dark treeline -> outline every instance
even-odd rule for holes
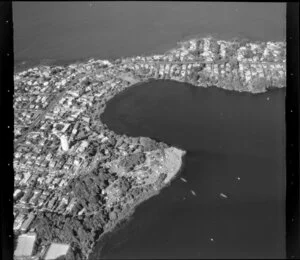
[[[76,199],[74,205],[70,211],[65,214],[60,214],[53,212],[39,212],[31,225],[36,231],[37,235],[37,240],[34,253],[40,251],[43,246],[47,246],[52,242],[71,244],[71,249],[68,254],[60,259],[83,259],[83,255],[86,255],[92,247],[94,243],[105,230],[109,229],[115,224],[125,211],[131,210],[130,204],[135,202],[152,190],[152,186],[132,187],[132,181],[125,177],[118,177],[116,173],[109,168],[103,167],[103,162],[107,162],[107,160],[99,162],[93,170],[87,173],[80,174],[79,176],[71,180],[65,188],[66,194],[69,194],[69,199]],[[167,145],[145,137],[138,138],[136,145],[140,148],[139,151],[126,156],[121,157],[118,165],[126,171],[131,171],[137,165],[144,163],[146,159],[145,152],[160,149],[162,152]],[[128,203],[117,203],[107,208],[105,190],[112,182],[119,189],[121,198],[126,196]],[[119,146],[127,142],[126,137],[121,139],[117,138],[113,143],[108,144],[113,147]],[[96,151],[108,149],[107,144],[102,148],[100,144],[95,144]],[[94,153],[93,148],[90,153]]]

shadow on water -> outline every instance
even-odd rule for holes
[[[132,136],[147,136],[181,148],[187,151],[182,171],[176,179],[158,195],[141,204],[127,223],[103,239],[96,247],[91,257],[101,257],[105,259],[141,258],[283,258],[285,246],[284,241],[284,181],[285,175],[284,152],[285,143],[284,114],[284,90],[277,90],[258,95],[253,95],[246,93],[236,93],[213,88],[196,88],[187,84],[165,81],[153,81],[127,89],[115,97],[109,102],[101,119],[115,132]],[[183,177],[187,182],[182,181],[179,177]],[[227,198],[221,197],[222,192]]]

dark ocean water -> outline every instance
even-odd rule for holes
[[[284,154],[284,90],[276,90],[265,94],[255,95],[228,92],[214,88],[198,89],[172,82],[151,82],[137,88],[128,89],[110,102],[104,115],[104,121],[117,132],[138,136],[149,136],[183,148],[188,151],[181,175],[189,181],[185,183],[177,179],[157,196],[139,206],[132,219],[118,231],[112,233],[94,250],[93,259],[97,259],[103,246],[102,254],[106,258],[228,258],[267,258],[284,256],[284,183],[285,177]],[[45,59],[49,62],[69,62],[90,57],[101,58],[113,58],[144,54],[160,53],[176,45],[176,41],[196,35],[203,36],[211,34],[224,39],[238,36],[258,40],[285,40],[285,3],[271,3],[147,2],[13,2],[13,9],[15,62],[26,61],[30,66]],[[228,195],[228,199],[219,198],[221,192]],[[194,190],[198,196],[191,195],[190,189]]]
[[[109,58],[162,52],[174,46],[180,39],[194,35],[204,36],[208,34],[214,34],[224,39],[238,36],[261,40],[285,40],[285,3],[250,3],[178,2],[86,2],[13,2],[13,8],[15,60],[34,60],[38,61],[42,59],[67,60],[75,60],[90,57]]]
[[[214,88],[196,88],[190,85],[171,81],[152,81],[139,86],[133,87],[121,93],[109,102],[102,119],[111,129],[118,133],[125,133],[131,136],[148,136],[187,150],[183,171],[171,184],[158,195],[138,207],[131,220],[120,229],[114,232],[98,245],[92,258],[98,257],[102,246],[102,257],[109,259],[132,258],[283,258],[285,254],[285,210],[284,206],[285,192],[285,133],[284,108],[285,90],[276,90],[263,94],[255,95],[231,92]],[[228,199],[220,197],[220,193],[226,194]],[[179,177],[184,177],[188,183],[181,181]],[[195,191],[197,196],[191,195],[191,190]]]

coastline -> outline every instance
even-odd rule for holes
[[[103,61],[109,62],[112,67],[123,67],[128,61],[134,65],[130,70],[136,83],[141,83],[154,79],[168,79],[191,84],[197,87],[205,87],[216,86],[216,87],[239,92],[250,92],[254,94],[266,92],[270,88],[278,88],[285,87],[286,63],[285,58],[282,56],[285,51],[285,42],[264,42],[257,40],[253,40],[241,36],[235,37],[229,37],[225,40],[214,34],[204,34],[205,36],[199,37],[200,33],[183,37],[175,44],[167,44],[168,47],[160,48],[159,54],[155,54],[152,50],[149,54],[145,53],[134,57],[123,57],[115,59],[112,56]],[[31,61],[26,66],[26,61],[20,62],[16,62],[15,70],[15,74],[34,68],[42,66],[61,66],[65,68],[69,66],[92,63],[100,59],[96,57],[86,57],[81,59],[65,60],[46,59]],[[178,58],[182,64],[179,70],[173,75],[169,75],[171,70],[178,70],[174,64],[172,65],[173,60]],[[198,44],[202,45],[201,50],[202,54],[198,57],[191,55]],[[201,64],[207,65],[206,63],[210,64],[204,70],[197,65]],[[258,58],[258,53],[263,51],[264,58]],[[151,70],[145,68],[145,64],[150,63]],[[188,71],[188,68],[193,62],[192,69]],[[227,55],[234,49],[236,53]],[[181,57],[186,54],[187,60]],[[19,65],[25,62],[24,68]],[[228,49],[224,55],[224,48]],[[145,73],[140,71],[147,69]],[[153,73],[153,69],[158,69]],[[251,50],[256,47],[255,51]]]
[[[174,49],[178,48],[180,43],[196,39],[203,38],[212,37],[218,40],[222,40],[229,41],[236,39],[236,38],[241,39],[245,39],[249,40],[253,42],[260,41],[265,41],[262,39],[255,39],[247,37],[241,34],[237,36],[235,35],[228,35],[228,32],[224,35],[219,33],[197,33],[195,34],[190,34],[179,38],[176,43],[172,42],[163,44],[152,49],[150,51],[140,52],[135,55],[131,55],[127,57],[138,56],[143,56],[143,57],[155,55],[159,53],[162,54]],[[97,55],[90,56],[90,55],[83,58],[69,59],[62,60],[58,59],[45,57],[40,59],[18,58],[14,61],[15,63],[15,73],[19,73],[34,67],[46,65],[55,66],[66,66],[78,63],[85,62],[91,59],[96,59],[107,60],[112,61],[118,59],[113,57],[107,56],[101,57]],[[30,63],[22,67],[21,63],[25,63]],[[125,58],[128,56],[125,55],[118,58]],[[22,68],[16,68],[16,66],[20,67]]]
[[[95,242],[87,255],[85,255],[86,259],[89,259],[89,255],[90,256],[97,245],[97,244],[101,242],[101,240],[105,239],[106,234],[114,232],[118,225],[122,224],[123,221],[130,221],[130,218],[134,213],[138,207],[139,206],[144,202],[155,196],[159,195],[164,189],[170,186],[172,181],[176,179],[180,174],[184,168],[184,160],[186,153],[186,151],[180,149],[180,151],[183,151],[181,159],[181,163],[180,167],[172,176],[169,180],[168,182],[162,182],[157,188],[147,192],[147,194],[135,201],[128,210],[124,210],[117,219],[112,223],[111,223],[109,228],[103,232]],[[179,149],[173,146],[171,147],[174,148]],[[101,255],[101,250],[100,249],[100,253]],[[100,255],[100,259],[102,259]]]
[[[147,63],[146,57],[139,56],[122,60],[118,59],[112,62],[108,61],[96,61],[93,59],[85,58],[80,61],[74,62],[68,62],[49,60],[43,60],[49,65],[46,65],[46,72],[41,72],[45,68],[38,68],[44,65],[39,65],[35,66],[40,78],[45,74],[47,84],[45,86],[50,85],[48,81],[51,75],[48,71],[53,67],[55,72],[53,78],[58,81],[67,76],[72,80],[65,82],[62,86],[60,83],[58,88],[62,87],[65,91],[69,90],[76,96],[82,98],[82,96],[86,95],[86,100],[88,99],[87,95],[93,96],[93,90],[98,96],[95,104],[91,103],[90,107],[99,105],[99,108],[90,108],[86,114],[84,121],[89,123],[84,123],[86,128],[87,129],[94,134],[95,142],[102,145],[106,137],[109,140],[113,139],[118,142],[121,138],[121,136],[108,129],[106,125],[101,122],[101,115],[105,111],[106,103],[116,95],[129,87],[142,85],[144,83],[153,80],[171,80],[191,84],[196,87],[207,87],[214,86],[225,90],[239,92],[245,92],[251,94],[256,94],[265,92],[269,90],[266,84],[262,84],[254,90],[251,84],[254,82],[251,77],[250,80],[243,82],[236,86],[231,86],[229,81],[226,79],[231,77],[233,72],[226,70],[226,66],[218,67],[219,73],[218,84],[214,84],[214,79],[212,75],[215,73],[213,69],[209,70],[209,65],[205,71],[199,71],[199,75],[194,74],[199,77],[198,81],[194,81],[190,74],[194,73],[193,66],[195,65],[197,70],[199,67],[199,61],[196,56],[191,56],[195,59],[190,61],[192,70],[188,70],[185,59],[181,58],[180,62],[182,66],[179,66],[177,61],[171,60],[178,54],[180,58],[182,53],[190,54],[183,48],[179,47],[183,42],[178,42],[178,46],[170,50],[170,53],[159,55],[149,56],[152,60]],[[183,158],[186,152],[184,152],[181,156],[180,166],[168,180],[169,181],[153,185],[149,191],[147,186],[140,185],[139,188],[147,192],[144,196],[137,195],[134,199],[137,199],[131,204],[124,201],[124,205],[116,205],[122,207],[124,206],[123,210],[114,212],[106,209],[107,213],[113,213],[117,215],[117,218],[108,218],[103,226],[103,231],[96,241],[92,241],[94,238],[90,238],[89,242],[83,245],[79,243],[74,247],[77,251],[78,248],[82,249],[81,256],[83,255],[88,258],[97,242],[97,241],[101,241],[105,234],[113,231],[119,223],[131,216],[134,212],[136,207],[148,199],[158,194],[165,187],[171,184],[171,181],[180,173],[183,166]],[[119,151],[116,156],[123,157],[123,149],[117,148],[117,144],[114,148],[109,148],[105,145],[104,145],[102,156],[109,161],[111,156],[115,155],[115,151]],[[210,38],[202,40],[203,53],[208,55],[204,57],[215,58],[215,54],[211,50],[207,51],[207,47],[206,43],[212,41]],[[61,70],[64,76],[59,76],[55,70],[55,62],[61,63],[63,67]],[[144,65],[151,66],[158,69],[153,73],[152,69],[148,74],[143,73]],[[97,77],[99,76],[107,79],[108,84],[101,84],[98,88]],[[126,140],[128,145],[134,143],[130,136],[123,135],[122,138]],[[286,87],[281,85],[281,79],[285,77],[285,73],[277,78],[279,83],[274,88]],[[87,174],[85,175],[91,175],[92,170],[96,167],[91,166],[83,169]],[[174,68],[179,67],[178,71],[170,76],[170,72],[172,65]],[[77,72],[72,75],[68,69],[68,65],[73,65],[71,69]],[[40,83],[34,82],[33,84],[30,79],[30,86],[39,86]],[[129,156],[135,154],[129,149],[125,156]],[[146,147],[149,144],[145,141],[145,146],[140,140],[140,146]],[[181,150],[166,144],[165,149],[171,148]],[[52,82],[51,87],[58,86],[57,82]],[[81,176],[76,176],[75,181],[80,180]],[[79,84],[74,84],[76,76]],[[87,78],[93,83],[85,83]],[[61,97],[59,94],[56,101],[59,101]],[[100,67],[103,74],[98,73]],[[42,120],[37,120],[37,127],[40,122]],[[172,51],[178,51],[175,56]],[[114,81],[119,82],[114,85],[112,85]],[[85,199],[89,202],[89,195]],[[59,118],[56,112],[54,117]],[[77,212],[75,216],[82,215]],[[30,93],[30,87],[28,87],[28,93]],[[119,197],[118,193],[116,193],[115,197]],[[252,77],[251,68],[250,70],[250,76]],[[191,43],[196,39],[192,38]],[[92,113],[97,116],[92,117]],[[81,122],[79,118],[76,122]],[[154,142],[156,140],[148,138]],[[72,235],[77,239],[78,239],[76,235]],[[99,150],[96,155],[94,158],[98,155]],[[76,65],[79,65],[77,70]],[[141,138],[147,139],[144,137],[138,137]],[[77,195],[74,195],[75,200]],[[89,110],[95,111],[93,113]],[[92,123],[89,122],[91,118]],[[70,241],[63,241],[66,243]],[[167,65],[170,67],[167,69]]]
[[[148,193],[147,195],[142,198],[141,198],[134,203],[130,209],[126,211],[122,214],[120,214],[120,217],[111,224],[110,223],[111,226],[101,234],[93,246],[90,250],[90,252],[85,256],[87,260],[88,259],[89,259],[90,254],[94,251],[93,250],[101,240],[105,239],[105,235],[106,235],[115,231],[115,230],[118,226],[120,223],[122,226],[122,222],[130,219],[130,218],[138,207],[140,205],[145,201],[157,195],[162,191],[164,187],[162,189],[154,190],[153,191]],[[165,188],[167,186],[166,184]]]

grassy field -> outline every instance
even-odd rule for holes
[[[18,237],[17,247],[14,253],[14,254],[16,257],[25,256],[31,256],[36,238],[36,235],[34,234],[23,234]]]
[[[49,248],[46,254],[45,259],[46,260],[55,259],[63,255],[66,255],[69,249],[69,245],[65,244],[52,243]]]

